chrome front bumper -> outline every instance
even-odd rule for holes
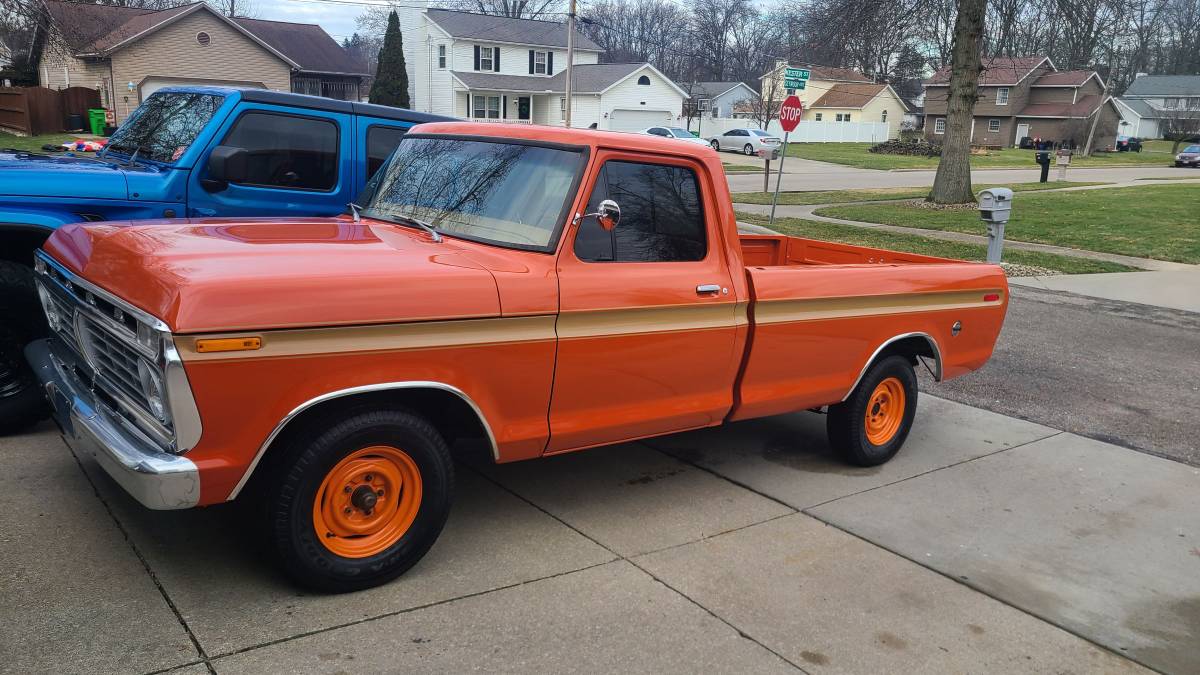
[[[75,452],[93,456],[101,467],[132,496],[148,508],[161,510],[189,508],[196,505],[200,496],[199,474],[196,465],[186,458],[163,452],[146,439],[140,437],[123,423],[118,415],[98,400],[74,374],[70,358],[52,338],[31,343],[25,349],[26,357],[43,384],[64,438]]]

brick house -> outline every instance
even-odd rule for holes
[[[1019,144],[1021,137],[1040,138],[1057,142],[1068,141],[1080,146],[1085,145],[1089,131],[1095,123],[1093,146],[1103,148],[1114,144],[1121,115],[1099,74],[1091,70],[1058,71],[1048,56],[1014,58],[996,57],[986,59],[979,80],[979,97],[975,105],[971,139],[974,146],[1009,147]],[[950,69],[946,67],[938,71],[924,83],[925,97],[924,135],[935,143],[944,135]]]
[[[310,94],[348,100],[359,100],[361,83],[368,77],[365,65],[354,58],[317,25],[226,17],[202,2],[157,11],[137,8],[45,0],[50,29],[41,38],[42,49],[38,64],[40,85],[54,89],[78,86],[100,89],[102,105],[114,111],[118,124],[151,93],[164,86],[202,84],[250,87]]]

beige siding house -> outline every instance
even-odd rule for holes
[[[778,103],[791,94],[797,96],[804,105],[803,121],[822,122],[855,122],[888,124],[888,138],[899,138],[900,126],[908,107],[891,86],[885,83],[877,83],[863,73],[847,68],[790,62],[779,60],[774,69],[760,77],[763,95]],[[809,69],[810,77],[801,91],[784,88],[784,71],[788,67]]]
[[[45,0],[52,21],[38,67],[41,85],[55,89],[77,86],[100,89],[102,105],[114,111],[118,124],[152,92],[162,87],[187,84],[249,87],[305,93],[352,100],[360,99],[359,85],[366,76],[365,65],[355,60],[318,26],[238,18],[229,19],[202,2],[159,11],[104,5],[82,4]]]

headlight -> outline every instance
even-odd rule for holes
[[[155,369],[139,358],[138,363],[138,374],[142,392],[146,399],[150,412],[163,423],[167,420],[163,386],[161,377]]]

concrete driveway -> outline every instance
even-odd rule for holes
[[[445,532],[426,559],[399,581],[371,591],[339,596],[311,595],[288,585],[264,562],[238,508],[226,506],[183,512],[150,512],[139,507],[89,461],[77,461],[47,425],[34,433],[0,440],[0,594],[0,669],[12,672],[220,672],[614,672],[1135,672],[1144,666],[1178,674],[1200,670],[1200,470],[924,394],[916,426],[902,454],[883,468],[852,469],[830,458],[820,415],[799,413],[516,465],[490,466],[468,448],[461,450],[457,504]]]

